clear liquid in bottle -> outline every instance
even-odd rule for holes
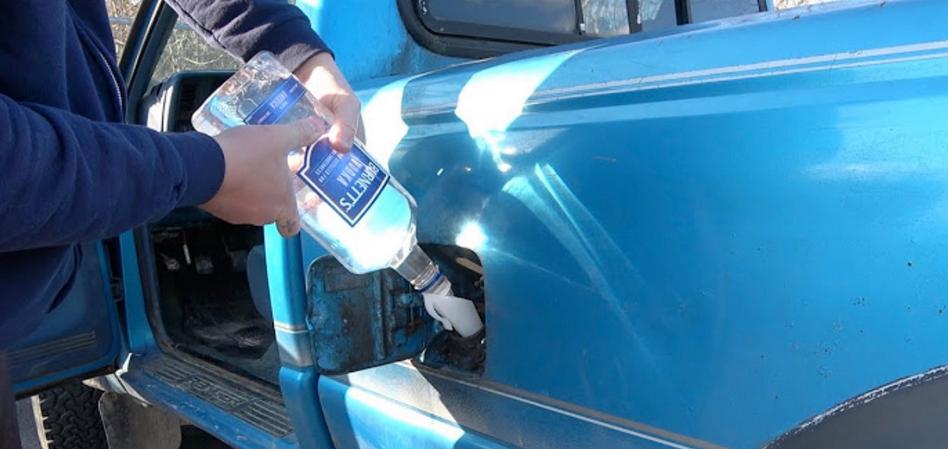
[[[325,135],[331,123],[330,114],[300,82],[269,53],[261,52],[249,61],[208,98],[191,119],[196,130],[213,136],[228,128],[248,124],[285,124],[313,116],[319,117],[321,138],[308,148],[293,150],[289,158],[302,157],[305,162],[294,178],[294,187],[303,230],[315,239],[349,270],[360,274],[391,267],[408,280],[417,290],[451,296],[451,284],[416,242],[415,200],[365,149],[363,144],[357,140],[349,152],[343,154],[333,151]],[[303,205],[306,196],[315,191],[321,200],[315,208],[307,210]]]

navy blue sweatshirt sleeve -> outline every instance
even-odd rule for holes
[[[322,51],[331,51],[313,30],[307,17],[295,6],[280,0],[165,0],[191,27],[203,35],[210,44],[225,50],[244,61],[250,59],[257,53],[264,50],[273,53],[282,64],[290,70],[294,70],[310,57]]]
[[[116,234],[166,214],[177,206],[196,205],[206,202],[216,193],[223,179],[224,161],[220,148],[212,138],[198,133],[160,133],[141,126],[92,121],[63,110],[29,103],[19,103],[0,93],[0,252],[46,247],[102,238]]]

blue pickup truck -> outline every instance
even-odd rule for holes
[[[123,400],[146,405],[126,414],[186,420],[237,448],[681,448],[938,448],[948,441],[948,30],[948,2],[940,0],[840,2],[778,11],[766,0],[382,0],[296,2],[331,46],[363,102],[367,145],[417,199],[419,240],[463,295],[476,301],[486,332],[466,340],[439,328],[410,289],[390,272],[350,275],[307,236],[284,240],[273,229],[227,225],[195,209],[185,209],[113,240],[91,243],[75,291],[9,354],[19,396],[32,396],[51,447],[93,447],[102,432],[68,433],[97,419]],[[230,73],[226,70],[190,70],[156,76],[177,34],[175,13],[156,0],[141,1],[120,61],[129,92],[128,120],[168,131],[188,129],[192,112]]]

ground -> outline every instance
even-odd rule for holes
[[[19,424],[21,440],[23,445],[23,449],[41,449],[37,435],[34,429],[34,424],[32,412],[28,398],[17,402],[17,412]],[[182,444],[179,449],[229,449],[229,446],[221,442],[210,435],[193,426],[184,426],[182,429]]]

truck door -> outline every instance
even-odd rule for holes
[[[111,286],[111,271],[102,241],[81,245],[82,259],[76,279],[71,292],[47,314],[39,326],[14,344],[9,350],[7,355],[16,394],[25,394],[68,379],[85,377],[106,370],[116,358],[120,348],[120,335],[115,303]]]

